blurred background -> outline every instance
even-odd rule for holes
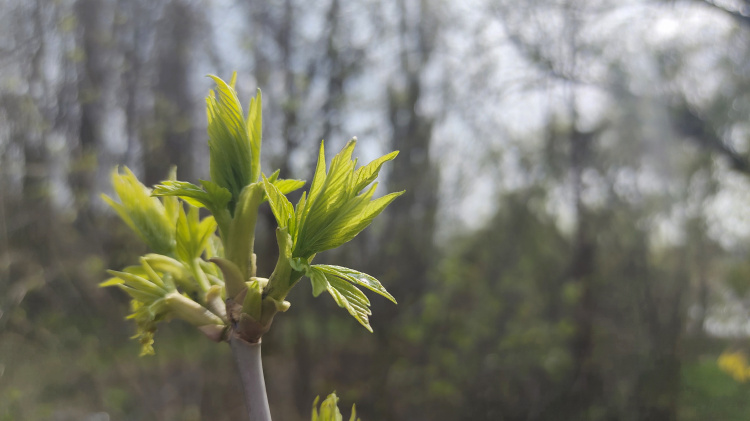
[[[156,356],[140,358],[124,292],[96,287],[106,276],[103,270],[135,263],[145,249],[100,199],[115,165],[128,165],[149,186],[165,178],[170,163],[178,166],[178,178],[190,181],[208,177],[204,98],[211,86],[209,72],[228,79],[236,69],[243,103],[260,87],[264,102],[264,171],[310,180],[319,141],[325,138],[330,154],[356,135],[361,163],[397,148],[402,153],[386,170],[380,191],[407,190],[374,225],[349,245],[319,258],[373,274],[398,298],[399,306],[373,296],[372,335],[324,295],[314,300],[304,280],[291,294],[292,310],[278,317],[264,341],[264,361],[272,411],[279,421],[307,420],[313,398],[336,390],[346,411],[355,402],[363,421],[388,420],[746,420],[750,415],[750,371],[744,358],[750,333],[750,1],[740,0],[319,0],[120,0],[2,0],[0,8],[0,420],[238,420],[245,416],[228,346],[213,344],[179,321],[162,326],[156,337]],[[261,275],[268,275],[276,258],[271,213],[266,209],[256,247]]]

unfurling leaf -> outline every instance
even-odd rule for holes
[[[276,186],[281,193],[287,194],[300,188],[304,186],[305,182],[304,180],[290,179],[279,179],[280,170],[276,170],[275,172],[270,175],[267,179],[269,182]],[[266,198],[263,199],[266,200]]]
[[[198,208],[191,206],[187,214],[186,214],[183,208],[179,208],[176,230],[176,241],[177,239],[176,252],[177,256],[184,262],[192,262],[203,254],[211,235],[215,232],[217,224],[212,216],[199,220]]]
[[[312,288],[312,292],[314,297],[318,297],[320,294],[328,289],[329,285],[328,281],[324,273],[321,271],[311,268],[307,274],[311,280]]]
[[[393,302],[396,305],[397,303],[394,297],[389,293],[387,291],[377,279],[365,273],[344,267],[332,265],[313,265],[313,267],[327,274],[342,278],[353,284],[359,285],[379,294]]]
[[[369,308],[370,303],[366,296],[358,289],[352,285],[335,277],[328,277],[329,286],[328,291],[338,305],[346,310],[369,331],[372,332],[372,327],[370,326],[368,317],[372,314]]]
[[[335,392],[333,392],[321,403],[318,409],[318,403],[320,399],[320,396],[316,397],[313,403],[313,405],[311,421],[343,421],[343,417],[337,406],[339,398],[337,396]],[[362,421],[356,417],[356,408],[353,404],[352,411],[349,421]]]
[[[262,127],[261,94],[259,89],[256,97],[251,100],[248,118],[244,117],[242,108],[234,88],[216,76],[209,75],[216,84],[216,91],[211,91],[206,99],[207,107],[210,162],[210,173],[212,181],[230,192],[232,198],[229,206],[230,212],[234,213],[234,208],[244,187],[259,180],[260,174],[260,156]]]
[[[293,256],[307,258],[319,252],[338,247],[351,240],[370,224],[391,202],[403,192],[389,194],[373,201],[376,183],[364,192],[365,188],[373,183],[384,163],[395,158],[398,152],[393,152],[375,160],[369,164],[355,170],[356,161],[351,158],[357,139],[353,139],[332,159],[330,167],[326,173],[324,146],[321,142],[318,161],[309,194],[301,199],[293,213],[295,225],[291,231],[295,243]]]
[[[369,300],[355,285],[363,286],[387,298],[395,303],[395,299],[382,286],[379,281],[369,275],[344,267],[328,265],[311,265],[305,274],[310,278],[313,288],[313,295],[317,296],[324,291],[328,291],[339,306],[345,309],[366,328],[372,332],[368,317],[371,313]]]
[[[289,226],[290,222],[290,218],[294,218],[294,210],[293,206],[277,186],[272,183],[263,175],[263,181],[267,198],[271,207],[271,209],[277,221],[278,226],[281,228],[285,228]]]
[[[151,190],[144,186],[128,168],[124,167],[125,174],[120,174],[119,170],[115,169],[112,174],[112,182],[115,192],[120,200],[120,204],[106,195],[101,195],[103,199],[115,210],[123,221],[156,253],[167,255],[173,255],[175,243],[174,220],[168,213],[163,203],[157,198],[151,197]]]
[[[161,184],[154,186],[153,196],[176,196],[181,198],[190,204],[197,207],[205,207],[215,214],[226,207],[232,197],[231,193],[226,189],[212,182],[204,180],[200,181],[203,188],[188,182],[165,180]]]

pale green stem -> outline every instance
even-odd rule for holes
[[[195,258],[191,263],[191,269],[194,277],[198,283],[203,293],[205,294],[211,286],[209,281],[206,275],[202,269],[200,265],[201,258]]]
[[[279,255],[274,270],[269,278],[263,293],[263,297],[270,297],[278,301],[283,301],[290,290],[304,275],[304,272],[296,271],[290,264],[292,241],[288,233],[286,228],[281,229],[277,228],[276,233]]]
[[[262,200],[263,189],[262,185],[256,183],[246,186],[243,190],[235,209],[234,217],[231,222],[226,237],[222,239],[224,243],[226,258],[234,263],[240,270],[243,276],[244,281],[255,275],[255,262],[253,256],[253,251],[256,221],[257,221],[258,209]]]
[[[221,209],[219,210],[211,209],[211,212],[214,217],[218,227],[219,231],[220,238],[224,241],[228,240],[229,227],[231,223],[232,218],[230,213],[228,209]]]
[[[198,303],[176,292],[172,292],[164,296],[165,301],[172,311],[181,318],[186,321],[197,327],[208,325],[223,325],[224,323],[221,318]]]
[[[250,343],[241,339],[235,335],[231,335],[229,342],[234,356],[243,386],[245,401],[250,421],[271,421],[270,409],[268,403],[262,366],[261,351],[261,343]]]

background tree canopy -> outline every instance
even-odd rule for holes
[[[108,175],[117,164],[127,165],[149,186],[165,179],[167,164],[177,164],[179,179],[195,182],[209,173],[203,98],[212,85],[209,72],[227,78],[237,69],[240,98],[249,98],[258,86],[264,93],[264,161],[288,178],[311,179],[321,138],[333,152],[356,134],[363,163],[394,149],[401,152],[385,176],[388,191],[407,190],[372,227],[341,252],[322,254],[318,260],[342,262],[376,276],[399,301],[373,300],[372,335],[329,303],[313,299],[307,286],[292,291],[293,309],[279,317],[263,344],[272,413],[280,420],[308,420],[312,399],[336,389],[345,408],[355,402],[363,420],[744,420],[750,412],[750,391],[742,355],[750,352],[750,212],[750,2],[743,0],[496,0],[274,1],[201,0],[10,0],[0,3],[0,343],[0,420],[239,420],[244,411],[226,346],[216,346],[176,321],[161,330],[158,355],[139,359],[133,324],[125,320],[127,296],[98,288],[106,268],[127,266],[146,250],[98,197],[111,192]],[[264,208],[256,249],[276,250],[271,210]],[[258,262],[258,272],[268,277],[276,257]]]

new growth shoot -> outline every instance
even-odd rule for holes
[[[279,178],[279,170],[267,175],[261,170],[262,104],[260,89],[251,101],[246,115],[234,90],[236,74],[229,83],[210,75],[216,85],[207,98],[210,180],[201,180],[198,185],[176,180],[176,170],[172,169],[167,179],[151,189],[143,185],[129,169],[113,170],[112,183],[118,200],[102,195],[120,217],[151,249],[137,264],[118,271],[107,271],[112,277],[100,285],[119,287],[131,297],[131,314],[127,317],[135,321],[142,355],[154,354],[154,336],[160,322],[175,319],[187,321],[213,341],[239,341],[250,346],[260,343],[277,313],[287,311],[291,304],[285,300],[290,290],[304,277],[310,279],[315,297],[325,292],[370,332],[370,303],[361,287],[396,302],[376,278],[353,269],[334,265],[312,264],[318,253],[338,247],[351,240],[371,223],[401,192],[374,198],[379,171],[384,164],[397,156],[392,152],[360,167],[352,157],[357,139],[350,140],[326,165],[324,143],[320,144],[317,165],[309,188],[294,205],[285,195],[306,185],[305,181]],[[254,234],[260,206],[271,207],[277,225],[276,234],[279,256],[273,272],[264,277],[256,273],[256,256],[254,252]],[[240,351],[231,343],[241,371],[245,370]],[[201,217],[200,208],[205,208],[209,216]]]

